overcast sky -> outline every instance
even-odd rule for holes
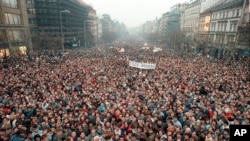
[[[146,22],[146,21],[155,19],[157,17],[159,18],[164,13],[169,11],[172,6],[178,3],[184,2],[189,0],[82,0],[85,2],[92,5],[92,6],[96,11],[98,15],[107,14],[111,16],[112,20],[119,20],[117,21],[122,22],[128,27],[133,27],[138,26]]]

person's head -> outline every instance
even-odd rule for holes
[[[41,136],[37,134],[37,135],[34,136],[34,141],[41,141]]]
[[[96,134],[96,129],[94,128],[91,129],[91,134],[94,135]]]
[[[71,137],[75,138],[76,136],[76,132],[74,131],[71,132]]]
[[[47,135],[43,135],[41,138],[41,141],[49,141],[48,136]]]
[[[32,139],[32,132],[30,130],[27,134],[27,138],[30,139]]]
[[[93,139],[93,141],[100,141],[100,137],[99,136],[95,136]]]
[[[63,133],[63,129],[61,128],[57,128],[56,130],[56,134],[59,136],[61,136]]]
[[[86,136],[84,132],[81,132],[80,137],[81,138],[85,138]]]

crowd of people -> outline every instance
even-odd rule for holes
[[[202,56],[180,56],[166,50],[154,54],[147,54],[128,49],[123,53],[119,54],[108,50],[75,49],[62,56],[55,57],[46,55],[39,56],[31,61],[25,58],[12,59],[8,61],[8,66],[0,67],[0,141],[106,141],[229,141],[229,125],[250,125],[250,65],[250,58],[245,58],[237,62],[218,60]],[[140,55],[144,57],[140,61],[156,60],[156,70],[145,70],[129,67],[127,58],[136,59]]]

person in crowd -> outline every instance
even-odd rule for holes
[[[250,125],[250,76],[250,58],[245,58],[239,61],[216,59],[208,58],[203,56],[187,55],[183,56],[178,52],[173,52],[167,49],[156,53],[149,51],[138,52],[137,47],[128,47],[123,54],[110,49],[97,52],[95,48],[91,49],[79,49],[69,50],[68,54],[56,56],[43,55],[35,56],[30,60],[24,57],[8,60],[8,67],[0,67],[0,140],[21,141],[103,141],[161,141],[202,140],[206,141],[219,140],[229,140],[229,131],[230,125]],[[153,70],[141,69],[130,67],[128,59],[134,61],[141,61],[155,63],[157,67]]]

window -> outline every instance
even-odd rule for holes
[[[225,18],[225,12],[223,12],[223,18]]]
[[[235,33],[237,30],[237,22],[235,22],[233,26],[235,27],[233,28]]]
[[[34,4],[34,0],[26,0],[26,3],[29,4]]]
[[[36,12],[35,8],[27,8],[27,13],[30,14],[36,14]]]
[[[228,31],[232,32],[233,30],[233,23],[230,23],[230,30]]]
[[[3,5],[6,7],[14,8],[18,8],[17,0],[3,0]]]
[[[0,30],[0,40],[1,42],[6,41],[7,41],[7,39],[6,30]]]
[[[224,23],[222,21],[221,23],[221,27],[220,31],[223,31],[224,27]]]
[[[7,33],[8,39],[12,41],[20,41],[24,40],[22,39],[23,37],[22,36],[24,35],[24,31],[20,30],[8,30]]]
[[[29,18],[29,23],[32,24],[36,24],[37,22],[36,23],[36,18]]]
[[[36,28],[31,28],[30,31],[32,33],[38,33],[38,29]]]
[[[229,16],[229,11],[227,11],[226,16],[227,19]]]
[[[230,23],[230,32],[236,32],[237,30],[237,22],[239,21],[233,21],[231,22]]]
[[[224,22],[224,31],[226,31],[227,26],[227,22]]]
[[[228,38],[228,44],[234,44],[235,42],[235,35],[229,35]]]
[[[20,25],[21,23],[20,15],[17,14],[5,13],[6,22],[7,24],[16,25]]]
[[[0,14],[0,24],[3,24],[3,22]]]
[[[235,14],[235,10],[233,10],[232,12],[232,16],[233,18]]]
[[[236,12],[236,17],[238,17],[240,13],[240,10],[238,8]]]

